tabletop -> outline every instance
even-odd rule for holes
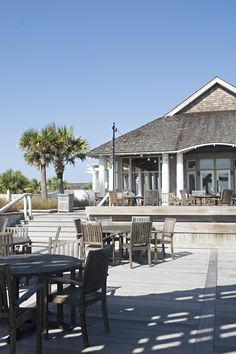
[[[110,223],[112,224],[103,224],[102,227],[103,233],[119,234],[120,233],[128,233],[130,232],[131,226],[127,225],[117,225]]]
[[[25,254],[21,255],[14,255],[0,258],[0,264],[9,264],[11,268],[12,274],[15,276],[40,276],[61,273],[75,269],[78,269],[81,265],[81,261],[77,258],[69,256],[60,255],[52,254]]]

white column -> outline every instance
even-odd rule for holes
[[[131,192],[132,190],[132,161],[130,157],[129,160],[129,184],[128,182],[129,186],[128,188]]]
[[[122,160],[123,159],[119,158],[117,160],[117,166],[116,170],[117,174],[116,183],[118,190],[121,190],[122,188]]]
[[[105,173],[106,159],[104,157],[100,157],[99,160],[99,191],[101,195],[101,196],[105,196]]]
[[[141,170],[142,169],[138,168],[138,185],[137,196],[140,196],[141,198],[142,194],[142,177]]]
[[[168,198],[167,194],[169,193],[169,155],[165,153],[163,153],[162,156],[162,194],[163,192],[162,200],[162,204],[168,204]]]
[[[184,174],[183,157],[183,153],[177,153],[176,166],[176,181],[177,197],[180,197],[180,193],[179,191],[184,189]]]

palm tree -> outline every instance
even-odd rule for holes
[[[86,156],[89,146],[86,140],[80,137],[75,137],[73,133],[73,128],[71,127],[69,128],[65,126],[61,127],[57,127],[54,123],[51,127],[54,131],[54,137],[52,147],[52,162],[54,166],[55,172],[58,179],[58,185],[59,193],[64,193],[63,178],[64,171],[67,164],[71,164],[74,165],[76,159],[85,160]]]
[[[24,157],[26,161],[29,165],[35,166],[40,169],[41,173],[41,190],[43,197],[47,198],[46,170],[46,166],[47,167],[51,161],[51,141],[54,135],[52,135],[52,130],[49,125],[40,131],[34,129],[30,129],[24,132],[21,137],[19,141],[19,146],[24,152]]]
[[[9,169],[0,175],[0,192],[2,193],[6,193],[8,189],[12,193],[17,193],[15,194],[23,193],[26,191],[29,184],[29,182],[28,178],[23,175],[21,171],[16,170],[16,171],[11,170],[13,169]]]

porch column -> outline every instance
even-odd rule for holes
[[[98,188],[101,195],[101,196],[105,196],[105,173],[106,159],[104,157],[100,157],[99,160],[99,183]]]
[[[141,198],[142,194],[142,178],[141,169],[139,168],[137,168],[138,172],[138,181],[137,192],[137,196],[140,196]]]
[[[108,165],[109,167],[109,172],[108,170],[109,176],[108,178],[109,180],[108,190],[111,191],[113,190],[113,166],[110,160]]]
[[[162,204],[168,204],[168,199],[167,195],[169,192],[169,154],[165,153],[163,153],[162,156],[162,191],[163,195],[162,200]]]
[[[121,190],[122,188],[122,160],[120,157],[117,161],[117,169],[116,167],[117,174],[116,183],[118,190]]]
[[[183,157],[183,153],[177,153],[176,166],[176,181],[177,197],[180,197],[180,190],[183,190],[184,188],[184,174]]]
[[[129,187],[128,187],[131,192],[132,190],[132,161],[130,157],[129,160],[129,182],[128,183]]]

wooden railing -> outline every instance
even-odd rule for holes
[[[24,214],[25,218],[33,219],[32,218],[32,194],[30,193],[24,193],[4,206],[5,207],[0,208],[0,213],[3,213],[10,209],[13,206],[20,201],[23,200],[24,204]]]

